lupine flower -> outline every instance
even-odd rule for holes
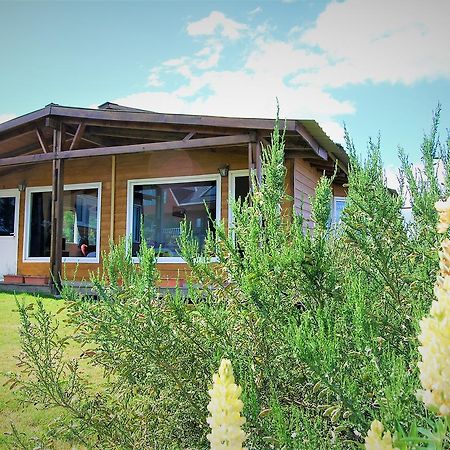
[[[239,398],[242,391],[241,386],[236,386],[231,363],[228,359],[222,359],[218,374],[213,374],[213,386],[209,393],[211,400],[207,407],[211,415],[206,419],[211,429],[211,433],[207,437],[211,445],[211,450],[246,450],[242,446],[246,436],[241,427],[245,422],[245,418],[241,416],[243,407],[243,403]]]
[[[434,291],[437,300],[433,301],[429,316],[421,320],[419,340],[421,345],[419,349],[422,359],[418,364],[420,371],[420,379],[423,389],[418,392],[418,396],[424,403],[426,407],[442,416],[450,416],[450,241],[446,238],[442,243],[442,249],[439,253],[440,259],[439,265],[440,269]],[[450,224],[450,215],[447,209],[445,214],[440,211],[438,206],[443,208],[441,204],[448,204],[443,202],[437,202],[436,207],[440,213],[440,227],[438,231],[442,230],[446,231]]]
[[[389,431],[383,433],[384,429],[383,424],[377,420],[374,420],[371,425],[371,427],[365,440],[365,446],[366,450],[399,450],[398,447],[394,448],[391,435]]]
[[[435,203],[435,207],[438,212],[439,216],[439,221],[437,229],[439,233],[445,233],[449,227],[450,225],[450,197],[445,201],[439,201]]]

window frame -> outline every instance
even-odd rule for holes
[[[101,208],[102,186],[102,182],[90,182],[92,183],[67,184],[63,186],[64,191],[70,191],[88,189],[97,189],[98,194],[97,201],[97,207],[96,256],[94,257],[62,257],[62,263],[68,263],[91,264],[98,264],[100,261],[101,248],[100,250],[101,240]],[[24,229],[23,256],[23,263],[50,263],[50,257],[29,257],[29,243],[31,220],[31,195],[34,193],[39,193],[52,192],[52,186],[35,186],[35,187],[26,187],[25,198]]]
[[[336,205],[337,201],[344,201],[344,203],[348,202],[347,201],[347,197],[341,196],[334,196],[333,199],[332,218],[332,224],[335,225],[339,223],[336,219],[336,209],[337,211]],[[344,204],[344,209],[345,207],[345,205]]]
[[[228,193],[228,229],[231,230],[234,223],[233,213],[231,205],[232,205],[232,201],[235,197],[235,182],[236,178],[248,176],[250,178],[251,174],[249,169],[240,169],[236,170],[230,170],[228,176],[228,188],[229,186]]]
[[[221,221],[221,178],[220,174],[204,174],[206,175],[184,176],[154,178],[134,179],[129,179],[127,183],[127,205],[126,226],[127,246],[132,238],[133,225],[133,194],[134,186],[139,185],[186,183],[200,181],[216,181],[216,215],[215,219],[217,224]],[[185,263],[185,260],[179,256],[159,256],[157,259],[157,263],[163,264],[174,263]],[[139,263],[139,257],[135,256],[132,259],[134,263]]]

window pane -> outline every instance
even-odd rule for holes
[[[98,189],[86,189],[82,190],[72,190],[64,192],[63,234],[63,256],[68,257],[96,257],[97,253],[97,223]]]
[[[15,197],[0,197],[0,236],[10,236],[14,234],[15,207]]]
[[[249,184],[249,177],[247,176],[240,176],[235,178],[235,201],[241,200],[245,199],[248,194],[250,189]]]
[[[64,191],[63,208],[63,257],[95,257],[97,253],[97,219],[98,189],[87,189],[85,190],[76,190]],[[29,257],[50,257],[51,229],[51,192],[37,192],[31,194],[31,216],[29,246]]]
[[[191,224],[194,236],[198,239],[200,246],[203,246],[207,230],[212,227],[205,204],[208,208],[212,218],[216,217],[216,181],[200,181],[198,182],[180,183],[153,185],[134,185],[133,190],[132,238],[133,242],[133,256],[137,256],[140,240],[140,228],[142,220],[144,238],[148,246],[153,246],[159,252],[159,256],[178,256],[178,250],[177,239],[180,234],[180,223],[185,217]]]
[[[51,225],[51,192],[37,192],[31,194],[31,220],[29,232],[29,257],[50,257]]]
[[[341,219],[341,215],[346,203],[346,200],[342,199],[335,199],[335,214],[334,221],[335,223],[339,223]]]

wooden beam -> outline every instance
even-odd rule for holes
[[[25,115],[18,117],[6,122],[0,124],[0,133],[6,132],[25,125],[29,124],[30,122],[44,118],[50,114],[51,109],[50,105],[41,109]]]
[[[72,120],[75,118],[86,120],[106,120],[112,122],[148,122],[164,124],[184,125],[238,128],[242,130],[259,129],[272,131],[276,120],[272,119],[235,118],[214,116],[204,116],[180,114],[169,114],[149,112],[120,111],[87,109],[79,108],[70,108],[54,105],[51,110],[51,114],[63,118],[66,123],[68,118]],[[295,131],[296,125],[296,120],[286,120],[285,124],[286,130]]]
[[[19,139],[30,134],[35,133],[35,127],[31,128],[18,134],[17,133],[13,134],[10,133],[6,136],[0,139],[0,147],[5,144],[9,142],[13,141],[19,138]]]
[[[197,139],[193,139],[186,141],[180,141],[160,142],[144,144],[137,144],[121,146],[104,147],[84,149],[70,151],[70,150],[60,153],[57,157],[63,159],[67,159],[111,155],[134,154],[156,151],[181,150],[196,149],[214,147],[234,146],[248,143],[252,137],[248,134],[241,134],[241,135],[214,137]],[[0,163],[1,166],[1,158]]]
[[[287,149],[289,150],[285,150],[285,157],[286,159],[297,158],[303,158],[301,159],[311,158],[312,154],[312,153],[310,149],[306,150],[293,150]],[[314,159],[317,161],[318,156]]]
[[[148,133],[154,132],[183,134],[185,135],[191,132],[198,134],[203,134],[216,136],[240,134],[244,131],[238,128],[218,127],[195,126],[179,124],[179,125],[155,123],[136,122],[116,123],[109,121],[96,121],[88,120],[84,122],[93,136],[105,136],[144,139],[149,138]],[[77,122],[68,118],[65,122],[76,125]]]
[[[195,132],[191,132],[187,134],[183,139],[183,141],[187,141],[191,139],[195,134]]]
[[[299,135],[310,145],[312,149],[320,158],[324,160],[328,160],[328,152],[322,148],[314,138],[306,129],[302,124],[297,123],[296,126],[296,130]]]
[[[59,129],[54,130],[54,158],[52,169],[52,198],[51,221],[51,234],[50,257],[51,285],[51,289],[54,294],[59,292],[61,285],[62,253],[63,217],[64,195],[64,160],[55,158],[62,151],[63,139],[63,124],[60,124]]]
[[[38,153],[40,154],[27,155],[13,156],[15,157],[0,158],[0,167],[5,166],[11,166],[25,164],[29,164],[43,162],[51,161],[55,158],[52,153],[42,154],[44,153]]]
[[[80,123],[78,126],[74,136],[71,144],[69,150],[75,150],[79,145],[83,136],[85,130],[85,126],[86,127],[84,123]]]
[[[110,242],[114,242],[115,217],[115,203],[116,181],[116,157],[114,154],[111,158],[111,187],[110,210]]]
[[[5,166],[11,166],[25,164],[30,164],[51,161],[55,158],[58,159],[67,159],[128,154],[135,154],[156,151],[179,150],[183,150],[242,145],[250,142],[253,137],[249,134],[215,137],[167,142],[161,142],[145,144],[137,144],[121,146],[106,147],[82,149],[78,150],[67,150],[63,152],[59,151],[54,155],[53,153],[30,155],[24,155],[7,158],[0,158],[0,167]]]
[[[40,145],[44,153],[48,153],[48,148],[44,137],[38,127],[37,129],[36,127],[35,132],[36,134]]]
[[[257,139],[254,147],[255,155],[256,179],[261,186],[262,180],[262,150],[260,136],[257,135]]]

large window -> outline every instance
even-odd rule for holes
[[[177,240],[180,235],[180,223],[185,219],[190,223],[194,236],[202,247],[208,230],[213,228],[213,222],[219,218],[220,210],[220,178],[216,176],[208,176],[206,177],[188,177],[179,179],[138,180],[129,182],[129,198],[128,231],[132,238],[132,256],[137,256],[141,238],[141,226],[146,244],[155,248],[161,262],[172,262],[180,260]]]
[[[64,261],[98,262],[99,246],[99,219],[100,205],[99,184],[90,185],[65,186],[63,201],[63,221],[62,254]],[[49,189],[29,188],[27,200],[28,207],[27,214],[27,230],[25,256],[27,260],[48,259],[50,255],[51,231],[51,193]]]

